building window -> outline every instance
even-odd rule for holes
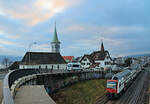
[[[90,65],[90,63],[87,63],[87,65]]]
[[[85,65],[85,63],[81,63],[81,65]]]
[[[109,62],[105,62],[105,65],[110,65],[112,63]]]
[[[87,59],[83,59],[83,61],[87,61]]]
[[[54,49],[55,47],[53,44],[52,48]]]

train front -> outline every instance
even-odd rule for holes
[[[107,85],[106,92],[107,90],[107,95],[109,98],[113,98],[117,96],[117,92],[118,80],[107,80]]]

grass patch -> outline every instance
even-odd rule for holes
[[[52,97],[57,104],[92,104],[96,103],[97,99],[105,93],[106,80],[102,79],[92,80],[80,82],[73,85],[69,87],[63,89],[58,92],[52,96]]]

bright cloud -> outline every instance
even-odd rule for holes
[[[14,0],[12,4],[11,2],[8,6],[7,3],[4,4],[6,5],[1,5],[3,9],[4,12],[10,16],[16,19],[24,20],[24,22],[31,26],[35,25],[39,23],[47,20],[51,18],[56,14],[65,11],[63,10],[67,8],[72,5],[74,4],[71,2],[77,2],[80,0],[72,0],[74,1],[66,0],[31,0],[27,1],[25,0],[27,2],[21,2],[17,3],[18,0]],[[8,0],[5,1],[5,2],[7,1],[8,3]],[[20,0],[23,1],[24,1],[24,0]],[[9,9],[8,7],[9,5]]]
[[[0,31],[0,35],[3,34],[5,34],[1,29]]]
[[[0,28],[0,36],[3,37],[10,39],[18,39],[20,36],[16,34],[16,35],[11,34],[11,35],[4,30]]]
[[[150,23],[149,19],[150,15],[149,11],[150,7],[149,5],[143,5],[150,3],[146,0],[141,1],[139,0],[133,0],[132,2],[115,0],[110,1],[104,0],[90,1],[92,0],[0,0],[0,54],[6,54],[8,53],[14,55],[23,55],[28,49],[29,45],[33,40],[40,44],[32,47],[31,51],[43,51],[50,52],[51,47],[50,42],[53,38],[54,20],[57,20],[57,26],[58,36],[61,42],[61,53],[67,55],[81,56],[81,55],[90,53],[100,49],[100,45],[101,39],[103,39],[105,48],[110,51],[110,54],[115,56],[124,55],[135,53],[149,52],[150,50],[149,43],[150,45],[149,37],[150,29]]]
[[[0,40],[0,44],[9,45],[15,45],[15,43],[13,42],[8,41],[4,40]]]
[[[5,15],[5,13],[1,11],[0,10],[0,15]]]
[[[0,7],[0,15],[3,15],[4,17],[5,14]]]

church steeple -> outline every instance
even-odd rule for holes
[[[54,34],[53,41],[51,42],[60,43],[60,41],[58,39],[56,27],[56,21],[55,23]]]
[[[60,43],[61,43],[58,39],[56,27],[56,23],[55,21],[54,34],[53,39],[51,43],[52,52],[55,53],[59,53],[60,51]]]
[[[101,51],[104,52],[105,52],[103,43],[103,39],[101,45]]]

